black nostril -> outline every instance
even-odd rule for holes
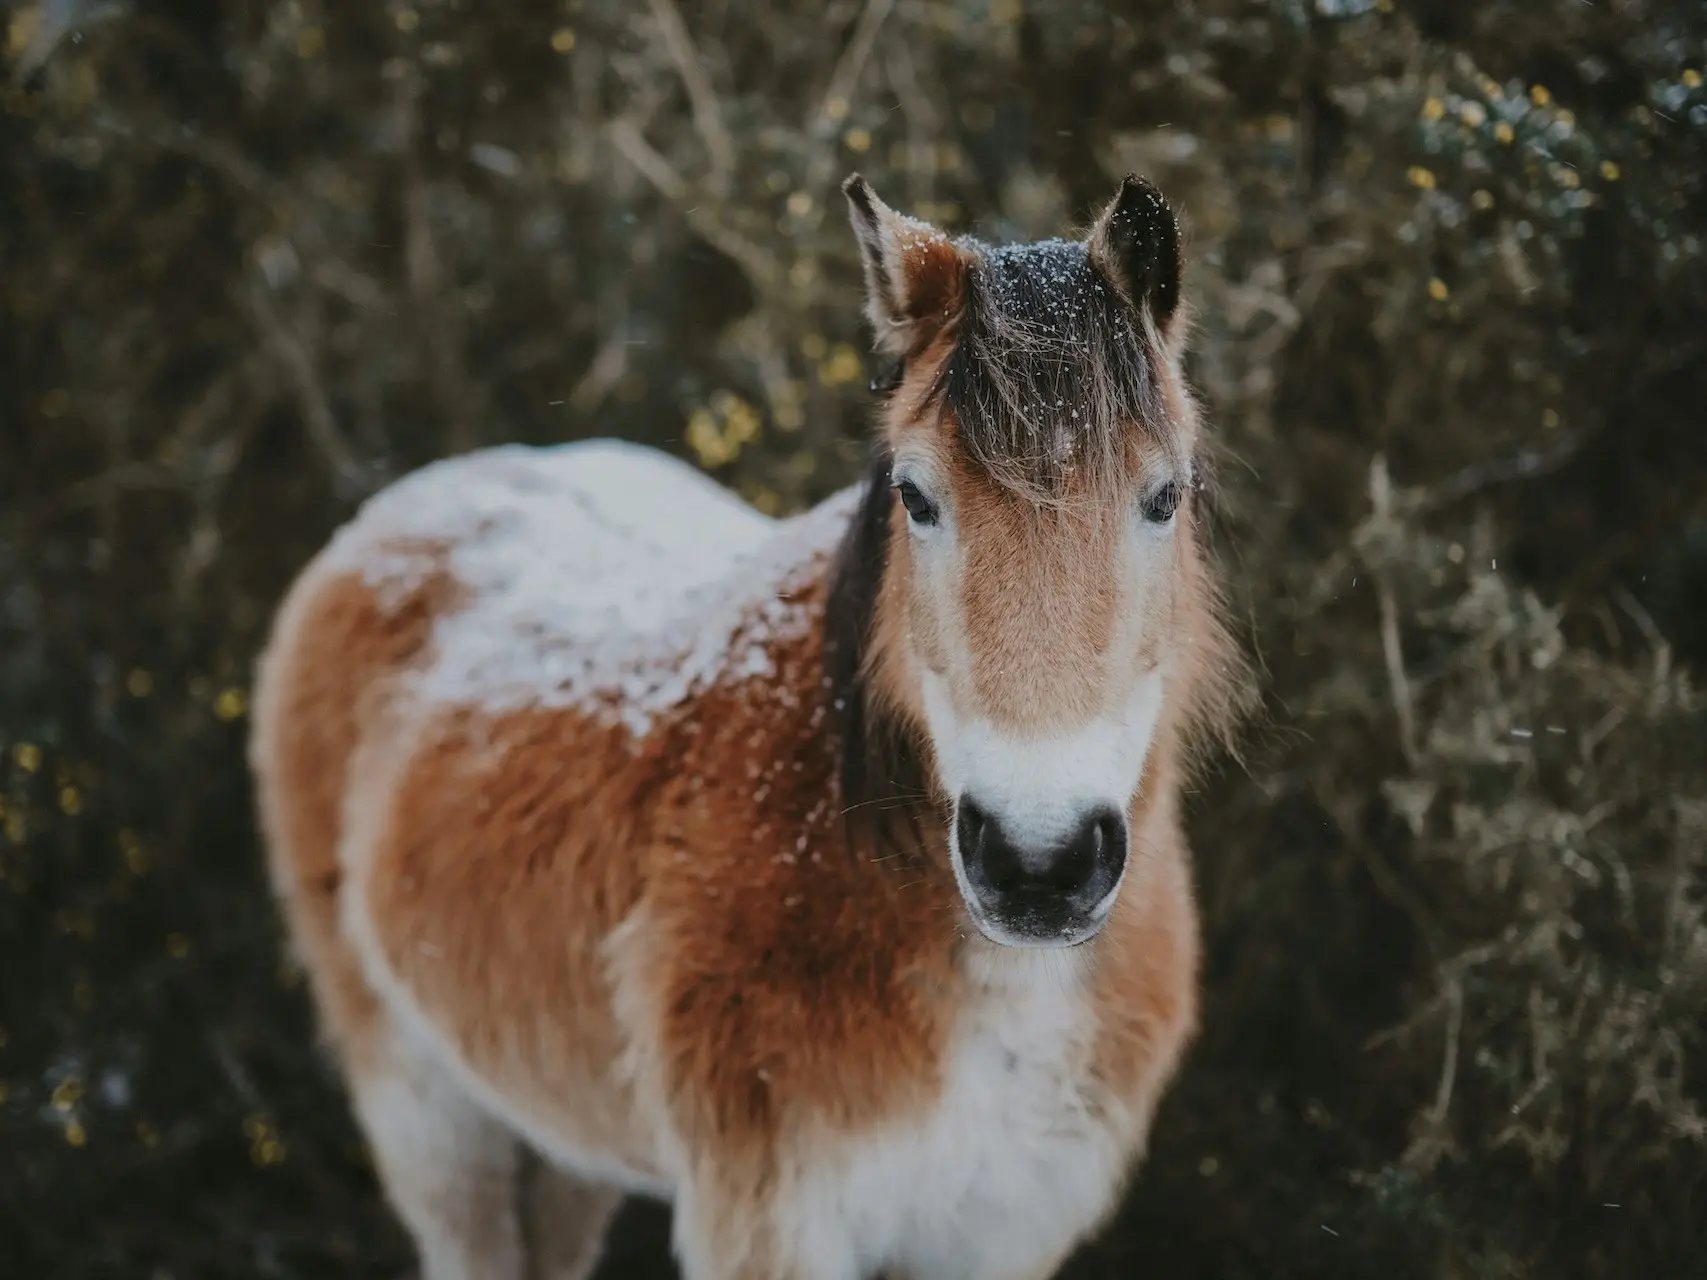
[[[1124,858],[1124,825],[1122,819],[1111,811],[1105,811],[1086,819],[1070,842],[1060,849],[1043,877],[1051,889],[1072,895],[1084,890],[1100,877],[1107,879],[1111,867],[1117,867]]]
[[[970,799],[963,797],[958,807],[957,824],[957,838],[963,863],[973,875],[997,892],[1006,893],[1022,887],[1027,879],[1027,873],[1017,851],[1002,835],[998,826],[992,823],[987,814]]]
[[[987,817],[975,803],[963,797],[958,807],[957,826],[957,836],[963,856],[972,856],[983,841],[988,825]]]
[[[1094,824],[1087,829],[1082,830],[1074,840],[1059,851],[1057,856],[1048,866],[1042,878],[1051,888],[1068,893],[1078,890],[1088,881],[1095,871],[1098,850],[1102,842],[1101,824]]]

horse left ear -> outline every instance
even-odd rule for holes
[[[964,260],[947,235],[928,223],[898,214],[886,205],[861,175],[855,173],[841,186],[848,203],[850,220],[860,246],[867,291],[866,313],[874,328],[878,348],[892,357],[903,358],[916,354],[958,317],[963,302]]]
[[[1165,339],[1179,303],[1181,268],[1180,237],[1177,219],[1158,188],[1142,177],[1129,174],[1123,181],[1120,190],[1098,218],[1089,237],[1088,249],[1093,265],[1137,309],[1148,312],[1157,330]]]

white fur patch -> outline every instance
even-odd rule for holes
[[[1048,849],[1070,838],[1089,811],[1105,806],[1126,813],[1136,793],[1163,705],[1167,677],[1159,670],[1140,679],[1118,717],[1101,718],[1071,732],[1024,738],[1005,733],[985,719],[960,720],[941,679],[927,672],[923,678],[924,705],[942,784],[952,797],[971,796],[1019,849]],[[966,875],[958,841],[951,837],[951,861],[960,893],[978,929],[993,940],[1015,946],[1043,946],[1035,939],[1017,937],[982,916]],[[1125,873],[1092,910],[1090,918],[1100,923],[1112,908]]]
[[[1110,1117],[1086,1080],[1090,1017],[1079,958],[1073,953],[1002,951],[971,967],[976,981],[945,1071],[943,1094],[926,1115],[909,1116],[861,1138],[808,1141],[806,1168],[795,1191],[779,1204],[779,1228],[812,1277],[850,1277],[886,1271],[919,1280],[972,1280],[1043,1275],[1105,1215],[1123,1183],[1131,1147],[1128,1126]]]
[[[1100,718],[1070,732],[1024,737],[1008,734],[984,718],[960,719],[940,678],[926,672],[923,678],[924,705],[943,786],[953,795],[969,794],[1000,824],[1010,840],[1020,847],[1047,847],[1070,837],[1088,810],[1106,805],[1124,813],[1135,795],[1163,704],[1166,678],[1158,671],[1138,680],[1131,697],[1116,716]]]

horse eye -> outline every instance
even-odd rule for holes
[[[938,512],[936,507],[919,489],[911,480],[902,480],[894,486],[911,520],[920,526],[932,526],[938,522]]]
[[[904,362],[895,361],[884,370],[872,378],[869,385],[871,392],[880,395],[885,395],[894,391],[901,383],[905,369]]]
[[[1181,501],[1183,491],[1179,483],[1171,482],[1144,501],[1142,513],[1147,522],[1164,523],[1172,519]]]

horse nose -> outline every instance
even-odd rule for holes
[[[1080,915],[1092,911],[1117,885],[1127,856],[1128,828],[1125,816],[1110,806],[1099,806],[1083,812],[1064,838],[1029,842],[1014,839],[1000,818],[967,794],[958,800],[955,835],[967,881],[983,906],[1001,915]]]

